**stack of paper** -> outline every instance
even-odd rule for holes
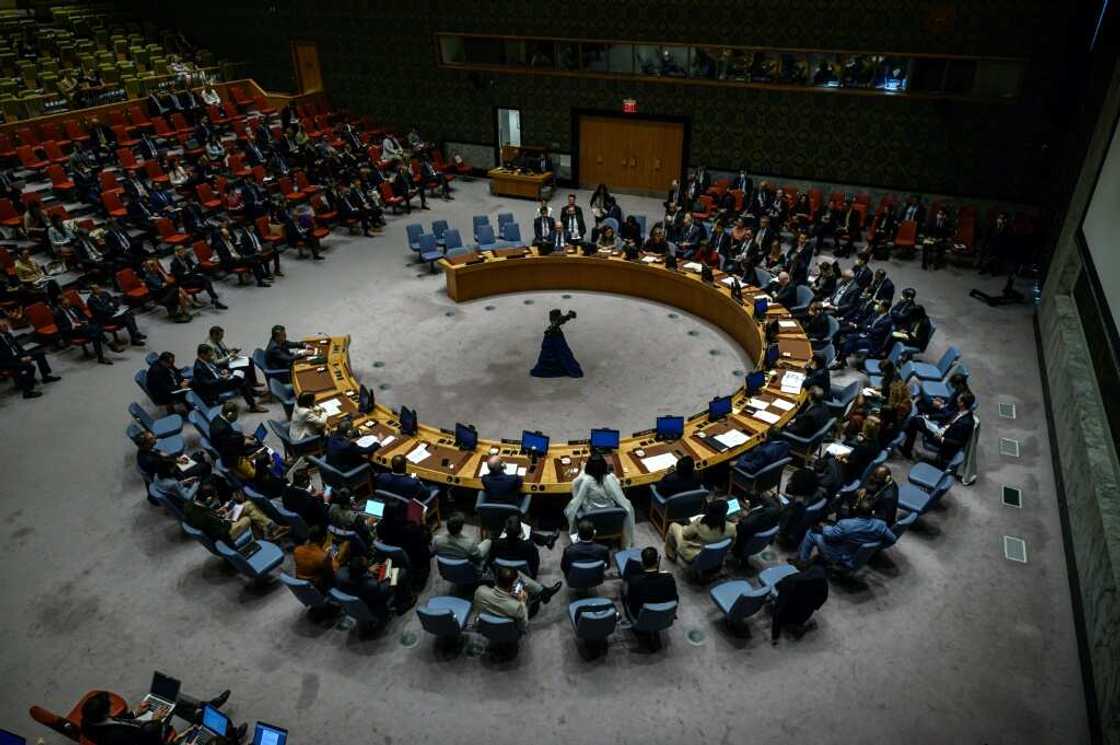
[[[642,262],[649,264],[655,263],[659,261],[659,257],[655,256],[646,256],[642,258]]]
[[[369,448],[378,443],[376,436],[370,435],[366,435],[359,438],[355,443],[361,448]]]
[[[506,464],[506,468],[504,469],[506,472],[520,476],[525,476],[527,473],[527,467],[523,466],[519,467],[515,467],[514,464]],[[482,461],[479,472],[479,477],[481,477],[489,474],[490,470],[487,461]]]
[[[387,435],[381,442],[381,447],[385,447],[389,445],[396,440],[396,435]]]
[[[788,411],[795,408],[795,404],[782,399],[775,398],[771,403],[771,405],[781,409],[784,411]]]
[[[798,327],[798,323],[796,321],[788,320],[780,320],[779,323],[780,328],[787,329],[795,329]]]
[[[229,368],[234,369],[249,367],[248,366],[250,362],[250,358],[246,356],[236,356],[231,358],[228,364]]]
[[[418,446],[406,456],[407,460],[413,464],[417,464],[425,460],[430,457],[431,453],[429,452],[427,443],[423,443]]]
[[[690,271],[701,272],[702,270],[702,265],[696,262],[687,262],[683,264],[683,268]]]
[[[712,438],[728,448],[733,448],[738,446],[747,442],[749,438],[744,432],[733,429]]]
[[[318,402],[318,405],[327,416],[334,416],[340,414],[342,410],[342,405],[340,400],[336,398],[334,398],[324,401]]]
[[[736,279],[734,276],[729,275],[721,279],[720,282],[728,287],[733,287]]]
[[[676,465],[677,457],[671,453],[664,453],[659,455],[643,458],[641,461],[642,465],[650,472],[660,471]]]
[[[851,451],[853,449],[843,444],[834,442],[828,445],[825,450],[826,453],[838,457],[847,456]]]
[[[774,424],[778,422],[781,416],[765,410],[758,410],[753,415],[753,417],[769,424]]]
[[[756,398],[751,398],[747,400],[747,405],[751,408],[757,409],[764,410],[768,408],[769,402]]]
[[[786,371],[783,376],[781,382],[781,390],[785,393],[795,394],[800,393],[805,377],[804,373],[792,371]]]

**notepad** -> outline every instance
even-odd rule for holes
[[[645,256],[640,260],[644,263],[650,264],[655,263],[660,259],[655,256]]]
[[[642,458],[641,463],[648,471],[653,472],[669,468],[676,465],[677,457],[672,453],[664,453],[659,455]]]
[[[752,416],[755,418],[770,424],[774,424],[778,422],[780,418],[780,416],[774,413],[764,410],[757,410]]]
[[[368,448],[374,446],[378,441],[374,435],[365,435],[356,440],[356,445],[361,448]]]
[[[428,445],[425,443],[418,446],[406,456],[407,460],[413,464],[417,464],[432,456],[428,449]]]
[[[692,271],[698,272],[702,271],[702,265],[696,262],[687,262],[683,264],[683,268]]]
[[[825,449],[826,454],[832,455],[836,457],[842,457],[848,455],[852,450],[852,448],[842,444],[843,443],[833,443],[829,444]]]
[[[798,327],[798,323],[796,321],[788,320],[780,320],[779,323],[780,328],[792,329],[796,329]]]
[[[771,401],[771,405],[786,411],[792,410],[796,405],[783,399],[777,399],[777,398]]]
[[[795,394],[801,391],[805,376],[802,372],[788,371],[784,373],[780,383],[782,392],[787,393]]]
[[[318,402],[318,405],[328,417],[340,414],[342,410],[342,405],[340,400],[336,398],[333,398],[325,401]]]
[[[250,362],[250,358],[246,356],[235,356],[229,361],[228,366],[232,369],[245,368],[249,366]]]
[[[733,429],[712,438],[728,448],[733,448],[745,443],[749,440],[748,435],[740,430]]]
[[[747,402],[747,406],[751,408],[764,410],[768,408],[770,402],[756,398],[750,398]]]
[[[385,447],[387,446],[396,440],[396,435],[389,435],[381,440],[381,447]]]

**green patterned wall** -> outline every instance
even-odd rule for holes
[[[570,150],[572,108],[620,109],[623,97],[635,97],[642,113],[689,116],[693,126],[690,160],[721,169],[744,165],[755,172],[873,186],[1031,201],[1039,189],[1039,153],[1051,134],[1045,105],[1056,83],[1046,59],[1061,59],[1067,4],[1042,0],[977,0],[950,2],[915,0],[779,0],[709,3],[621,0],[561,4],[503,0],[415,0],[406,6],[368,0],[246,2],[231,0],[198,13],[179,3],[136,5],[137,11],[176,24],[223,56],[251,62],[255,77],[269,88],[293,88],[289,39],[317,40],[327,90],[333,102],[393,126],[416,126],[430,139],[493,143],[495,106],[521,108],[523,141]],[[1022,98],[1014,103],[939,101],[873,96],[475,72],[441,69],[436,65],[435,31],[882,51],[1024,57],[1031,60]]]

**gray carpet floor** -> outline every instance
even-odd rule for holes
[[[0,397],[0,434],[3,591],[0,597],[0,726],[55,744],[64,740],[28,719],[27,708],[36,703],[63,712],[88,688],[107,687],[138,700],[155,668],[175,674],[198,696],[233,688],[229,710],[236,721],[260,719],[290,727],[293,742],[601,742],[869,742],[1030,744],[1087,742],[1087,726],[1030,308],[989,309],[966,297],[970,287],[1000,288],[957,269],[925,274],[912,262],[891,261],[887,268],[898,287],[915,286],[939,326],[930,356],[956,343],[970,368],[983,422],[977,483],[953,488],[941,509],[927,516],[853,586],[835,585],[814,632],[771,648],[764,614],[754,619],[749,640],[727,634],[705,589],[680,578],[681,612],[660,653],[646,653],[621,630],[598,661],[586,661],[576,647],[565,610],[567,589],[541,611],[514,662],[495,662],[472,641],[459,655],[439,654],[412,614],[399,618],[379,637],[365,639],[341,627],[312,623],[283,586],[253,591],[146,502],[124,429],[143,350],[114,356],[115,367],[97,366],[71,350],[52,358],[64,379],[32,403],[6,391]],[[650,426],[656,413],[693,411],[715,392],[730,390],[746,361],[727,339],[698,320],[651,303],[585,293],[516,295],[457,306],[443,294],[443,280],[410,263],[401,216],[377,239],[334,237],[325,263],[287,261],[287,276],[270,289],[224,287],[229,312],[206,311],[192,325],[171,325],[154,311],[141,317],[153,350],[174,350],[185,365],[212,322],[224,325],[231,344],[262,347],[273,322],[286,323],[294,335],[322,331],[353,334],[354,368],[388,404],[414,404],[424,421],[476,423],[481,432],[515,436],[530,424],[566,438],[607,423],[628,430]],[[580,311],[567,336],[589,375],[582,385],[563,380],[547,386],[528,377],[548,308],[558,305]],[[526,233],[536,205],[490,197],[484,181],[460,185],[456,200],[414,217],[445,218],[467,234],[472,214],[513,211]],[[1029,563],[1011,563],[1002,556],[1005,534],[1027,541]],[[623,211],[656,216],[656,200],[622,196]],[[1022,510],[1001,504],[1001,485],[1023,488]],[[542,558],[543,580],[558,578],[560,546]],[[1020,458],[999,455],[1000,436],[1021,441]],[[748,575],[787,556],[775,550],[758,559]],[[999,401],[1016,403],[1018,419],[998,418]],[[654,532],[644,520],[638,526],[639,545],[654,542]],[[434,574],[425,595],[446,594],[447,586]],[[611,578],[598,594],[617,599],[619,582]],[[891,463],[900,478],[909,464]]]

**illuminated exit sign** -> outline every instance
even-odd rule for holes
[[[624,99],[622,105],[622,109],[624,113],[637,113],[637,103],[635,99]]]

